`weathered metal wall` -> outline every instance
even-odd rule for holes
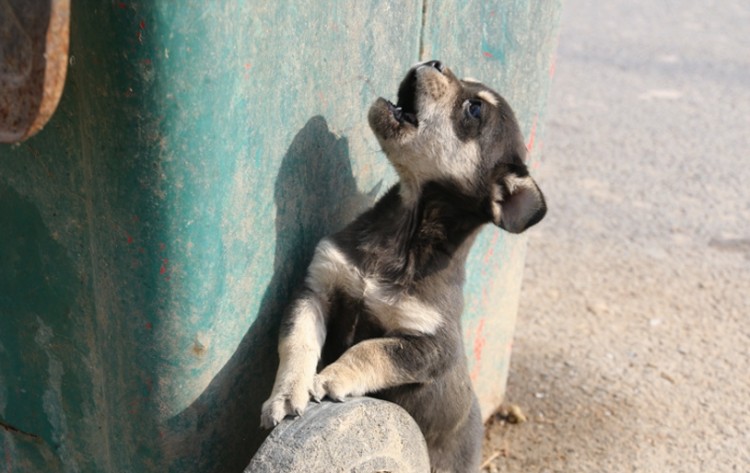
[[[276,363],[275,346],[278,315],[303,272],[317,239],[342,225],[395,181],[366,124],[366,110],[377,94],[394,96],[400,76],[419,58],[440,58],[462,76],[475,76],[495,85],[514,105],[531,148],[538,149],[560,2],[536,1],[402,2],[150,1],[73,2],[69,76],[59,109],[44,131],[22,145],[0,145],[0,472],[71,472],[242,471],[264,436],[258,426],[260,405],[269,392]],[[526,242],[488,227],[472,254],[467,292],[466,341],[474,379],[486,413],[502,399]]]

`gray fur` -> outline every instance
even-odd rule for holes
[[[544,199],[524,164],[526,150],[513,112],[503,98],[480,83],[461,81],[439,63],[434,61],[414,66],[401,84],[397,106],[381,98],[374,103],[368,115],[371,127],[401,180],[369,210],[320,245],[299,300],[312,300],[327,313],[311,314],[308,304],[292,303],[282,325],[280,349],[282,361],[272,395],[263,407],[262,423],[270,428],[284,416],[303,412],[297,400],[303,386],[314,399],[326,396],[337,399],[366,393],[399,404],[415,418],[427,441],[433,471],[478,471],[482,434],[481,417],[468,372],[461,327],[465,262],[478,230],[486,223],[493,223],[513,232],[520,232],[541,220],[546,210]],[[315,352],[319,357],[317,375],[298,368],[311,363]],[[311,320],[317,320],[314,334],[308,328]],[[326,343],[314,350],[321,335]]]

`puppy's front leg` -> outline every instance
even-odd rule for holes
[[[317,399],[321,399],[326,395],[332,399],[340,401],[347,396],[357,396],[404,384],[419,382],[429,379],[440,368],[437,364],[437,345],[432,337],[421,336],[419,337],[390,337],[365,340],[351,347],[335,362],[329,365],[314,378],[313,387],[313,396]]]
[[[301,415],[309,401],[313,385],[313,381],[326,332],[324,303],[316,293],[306,289],[297,300],[293,303],[282,324],[278,349],[280,362],[271,396],[262,406],[261,425],[266,428],[275,427],[286,415]]]
[[[270,428],[278,424],[285,416],[302,414],[312,393],[313,381],[325,338],[330,296],[336,287],[341,286],[348,287],[362,278],[355,269],[351,266],[336,245],[328,239],[323,239],[317,246],[305,280],[305,288],[297,299],[291,305],[282,322],[279,343],[279,354],[280,362],[271,396],[262,406],[261,425],[266,428]]]

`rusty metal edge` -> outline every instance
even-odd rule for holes
[[[34,135],[44,127],[55,111],[62,95],[68,66],[69,44],[70,0],[51,0],[50,21],[46,36],[45,53],[45,74],[43,86],[43,96],[36,117],[19,141],[23,141]]]

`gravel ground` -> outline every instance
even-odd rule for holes
[[[551,208],[544,222],[530,232],[527,265],[506,401],[522,408],[529,421],[514,426],[497,418],[488,428],[484,457],[496,456],[485,471],[530,472],[750,472],[750,196],[750,5],[747,1],[567,0],[565,6],[539,182]]]

